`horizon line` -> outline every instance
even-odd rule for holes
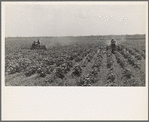
[[[117,34],[119,35],[114,34],[111,34],[107,35],[85,35],[71,36],[8,36],[4,38],[14,38],[18,37],[16,38],[21,37],[81,37],[94,36],[120,36],[124,35],[122,36],[127,35],[147,35],[145,34]]]

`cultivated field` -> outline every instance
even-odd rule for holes
[[[145,61],[146,57],[145,44],[145,35],[126,35],[114,36],[91,36],[69,37],[23,37],[19,37],[11,38],[13,37],[6,38],[5,45],[5,85],[8,86],[146,86],[145,75]],[[37,41],[39,39],[42,44],[47,46],[47,50],[30,50],[30,46],[32,45],[33,41]],[[112,37],[116,41],[117,49],[115,53],[112,53],[109,47],[111,40]]]

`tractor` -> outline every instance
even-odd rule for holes
[[[106,48],[107,52],[109,49],[114,55],[117,49],[116,42],[113,38],[111,41],[111,44],[108,46]]]
[[[35,40],[32,44],[32,46],[30,48],[31,50],[36,49],[48,50],[47,49],[45,45],[40,45],[39,39],[36,43]]]
[[[115,42],[113,38],[111,41],[111,49],[112,53],[115,53],[116,49],[116,40]]]

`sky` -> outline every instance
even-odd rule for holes
[[[147,25],[146,24],[148,16],[147,9],[147,3],[143,2],[140,4],[136,4],[136,2],[128,2],[128,4],[119,3],[113,4],[115,2],[110,2],[102,4],[98,1],[96,4],[88,3],[87,4],[79,2],[74,2],[66,3],[56,2],[53,4],[50,2],[43,4],[39,2],[33,2],[25,3],[21,2],[17,4],[13,3],[8,3],[4,4],[5,18],[5,37],[15,37],[19,36],[23,37],[40,36],[73,36],[96,35],[108,35],[115,34],[113,35],[128,34],[145,34]]]

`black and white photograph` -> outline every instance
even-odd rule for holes
[[[8,2],[2,2],[1,14],[2,22],[1,24],[2,28],[1,52],[2,54],[1,67],[2,105],[2,120],[88,120],[148,120],[148,31],[148,2],[130,1],[124,2],[116,1],[110,2],[102,1],[85,1],[71,2],[65,1],[61,2],[55,1],[50,2],[33,1],[27,2],[23,1],[17,2]]]
[[[69,3],[71,4],[64,4],[44,5],[36,4],[6,5],[5,8],[5,85],[8,86],[146,86],[145,74],[146,54],[146,11],[147,9],[145,5],[114,5],[110,4],[106,5],[79,5]]]

